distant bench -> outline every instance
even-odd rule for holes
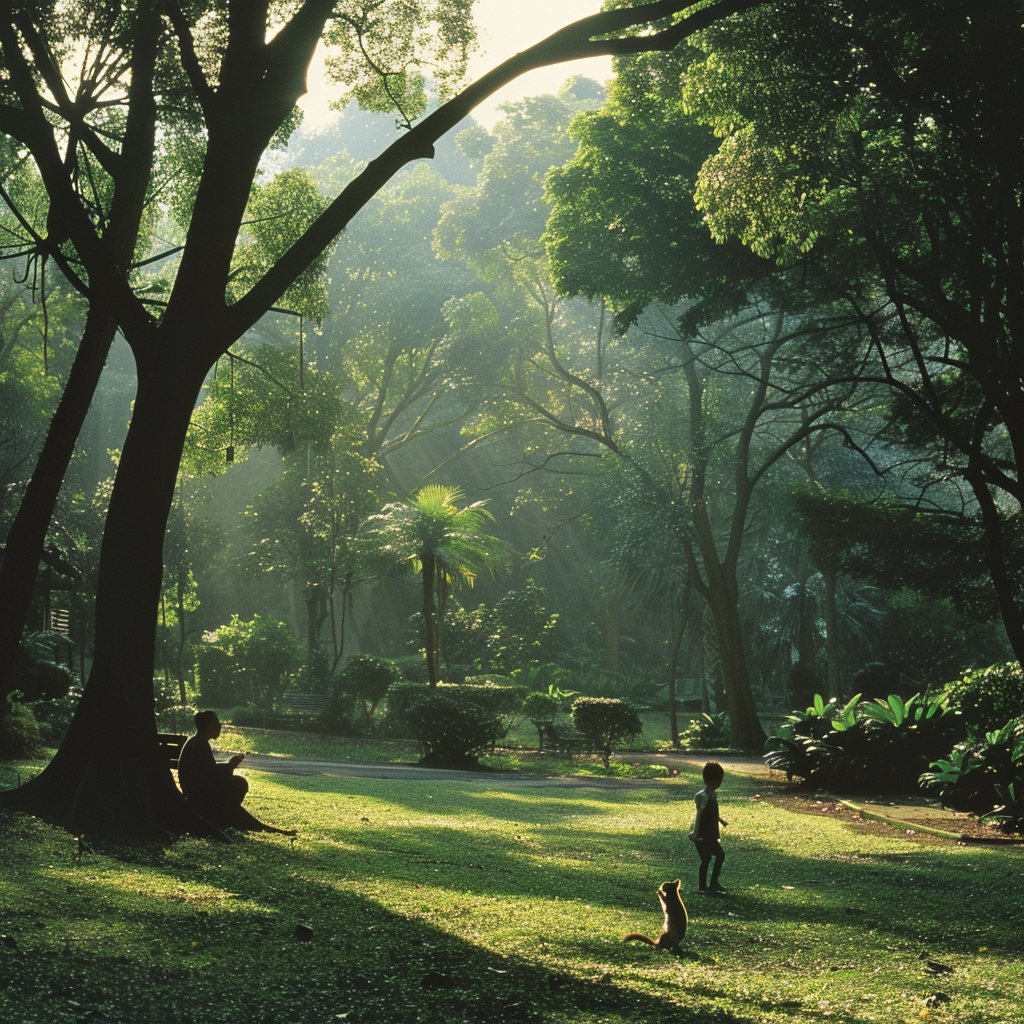
[[[540,753],[546,751],[572,755],[577,753],[586,752],[586,739],[581,734],[558,730],[552,721],[542,720],[531,720],[538,731]]]
[[[287,712],[305,717],[321,717],[326,710],[329,702],[328,696],[302,693],[284,695],[280,700],[281,708]]]

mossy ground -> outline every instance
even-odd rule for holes
[[[684,767],[679,777],[614,787],[510,785],[502,780],[412,782],[249,773],[254,813],[300,836],[247,835],[228,845],[187,839],[162,848],[93,843],[79,860],[76,838],[22,815],[0,817],[0,1020],[16,1024],[60,1022],[297,1022],[642,1022],[921,1021],[1018,1024],[1024,1000],[1022,862],[1016,849],[914,843],[896,831],[862,829],[834,816],[802,814],[761,798],[758,781],[731,773],[722,790],[729,896],[712,900],[697,897],[695,856],[685,836],[698,770]],[[692,922],[681,958],[620,941],[627,931],[656,932],[661,925],[654,890],[662,880],[681,876]],[[0,765],[0,785],[8,786],[34,765]],[[952,970],[932,975],[922,955]]]

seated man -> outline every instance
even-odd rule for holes
[[[218,828],[279,832],[283,831],[264,824],[244,810],[241,805],[248,791],[248,781],[243,777],[232,774],[244,758],[245,754],[236,754],[226,762],[216,762],[210,744],[221,734],[221,724],[216,713],[209,710],[197,712],[194,718],[197,734],[188,739],[181,750],[178,762],[178,781],[187,802],[201,817]]]

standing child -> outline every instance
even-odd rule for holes
[[[727,890],[718,882],[725,855],[720,840],[719,826],[728,824],[719,816],[719,807],[716,793],[724,778],[724,770],[718,762],[707,762],[703,769],[704,789],[695,794],[696,812],[689,837],[694,843],[700,857],[699,880],[699,891],[703,894],[719,895]],[[710,884],[707,877],[708,867],[714,858]]]

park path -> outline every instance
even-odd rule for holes
[[[444,781],[474,783],[489,787],[516,788],[562,787],[567,788],[623,788],[659,785],[661,780],[639,780],[590,777],[539,776],[513,772],[448,770],[401,764],[342,762],[307,760],[281,756],[250,754],[246,758],[243,766],[262,771],[294,775],[386,779],[416,782]],[[685,764],[701,766],[708,758],[703,755],[646,753],[625,756],[637,762],[663,764],[670,769]],[[720,758],[725,770],[737,770],[745,774],[768,775],[759,756]]]

